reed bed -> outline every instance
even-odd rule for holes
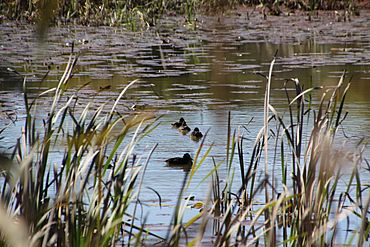
[[[137,158],[133,153],[136,143],[154,126],[145,123],[151,119],[152,115],[124,116],[116,110],[120,100],[135,80],[125,87],[109,111],[105,110],[103,105],[93,110],[89,103],[81,112],[75,109],[78,99],[76,95],[66,96],[73,69],[77,61],[77,57],[71,56],[65,71],[57,87],[49,90],[30,102],[27,94],[26,83],[24,83],[24,97],[26,117],[21,137],[17,141],[11,155],[12,164],[7,166],[1,182],[1,213],[5,218],[1,222],[1,245],[28,246],[104,246],[128,243],[139,245],[143,238],[149,235],[160,238],[142,227],[142,221],[135,221],[137,215],[128,212],[129,204],[137,202],[143,177],[139,176],[145,169],[152,152],[147,153],[146,160]],[[37,116],[33,115],[39,98],[49,94],[54,94],[47,118],[42,120],[42,127],[36,126],[38,122]],[[58,161],[50,154],[56,149],[63,157]],[[122,129],[118,134],[113,130],[118,126]],[[60,143],[66,144],[58,151]]]
[[[13,20],[24,20],[34,23],[38,22],[40,30],[48,27],[50,23],[57,24],[79,23],[85,25],[110,25],[108,26],[122,25],[132,30],[142,30],[156,24],[164,14],[174,14],[184,16],[186,21],[190,24],[196,25],[196,16],[201,13],[223,14],[228,11],[233,9],[239,5],[248,5],[261,7],[264,16],[271,15],[279,15],[283,13],[282,9],[286,8],[293,9],[298,9],[306,11],[325,10],[345,10],[345,15],[347,19],[352,14],[359,15],[359,11],[355,1],[351,0],[327,0],[323,1],[313,0],[272,1],[254,0],[188,0],[184,1],[174,0],[160,0],[146,1],[142,0],[118,1],[96,0],[59,0],[55,1],[27,0],[18,1],[14,0],[5,0],[0,3],[0,21],[5,18]]]
[[[305,88],[298,79],[288,79],[285,84],[287,109],[284,115],[270,104],[272,76],[275,59],[272,61],[266,83],[264,110],[264,122],[251,147],[245,147],[242,128],[232,130],[231,125],[231,112],[228,117],[228,130],[224,161],[216,163],[212,156],[212,144],[201,157],[207,132],[200,144],[190,171],[185,174],[183,182],[166,236],[162,238],[145,227],[145,220],[136,216],[140,193],[146,169],[156,145],[141,159],[132,154],[140,139],[155,128],[151,115],[126,115],[119,112],[117,107],[128,88],[136,82],[128,83],[107,112],[104,105],[92,110],[89,104],[80,112],[75,109],[78,96],[66,94],[77,58],[71,55],[68,65],[57,87],[43,93],[33,100],[29,100],[25,82],[24,93],[26,116],[21,135],[17,140],[7,164],[2,164],[1,196],[0,221],[1,245],[18,246],[86,246],[145,245],[147,239],[154,239],[162,246],[199,246],[207,240],[206,229],[211,227],[213,232],[212,246],[254,245],[289,246],[334,246],[345,244],[361,246],[368,245],[370,225],[368,219],[370,196],[368,185],[361,183],[363,176],[369,176],[369,170],[362,167],[364,160],[363,153],[366,143],[360,143],[356,151],[334,145],[340,126],[347,116],[344,102],[350,86],[346,81],[344,72],[336,87]],[[183,199],[189,191],[194,176],[201,166],[209,162],[214,165],[202,182],[209,181],[209,189],[202,202],[195,208],[201,208],[198,214],[188,221],[183,220],[190,203],[190,198]],[[34,114],[38,99],[50,94],[54,95],[47,118],[42,121],[42,129],[36,126],[38,120]],[[65,144],[60,152],[62,156],[61,161],[53,160],[51,153],[62,139]],[[323,93],[318,105],[312,103],[312,94],[315,90]],[[188,237],[188,230],[197,225],[197,236]],[[220,177],[219,170],[223,167],[228,171],[225,177]],[[118,125],[122,129],[118,134],[113,131]],[[352,223],[357,223],[358,229],[351,229]],[[346,186],[339,188],[339,182]],[[343,231],[347,232],[343,241]]]
[[[175,0],[164,0],[145,1],[141,0],[123,1],[89,0],[78,1],[74,0],[43,1],[37,0],[16,1],[9,0],[0,3],[0,13],[9,19],[24,20],[41,23],[42,27],[51,23],[58,23],[62,24],[73,23],[77,23],[85,25],[123,25],[134,30],[146,28],[155,24],[164,13],[174,13],[184,15],[191,18],[195,13],[196,6],[199,6],[200,1],[196,0],[179,1]]]
[[[344,146],[338,147],[335,141],[341,124],[349,114],[344,109],[344,102],[351,83],[345,83],[345,72],[335,87],[318,87],[305,89],[298,79],[286,80],[285,87],[288,108],[286,114],[281,114],[269,103],[274,59],[271,64],[269,74],[266,78],[266,87],[264,111],[264,123],[255,140],[249,156],[246,157],[243,144],[244,139],[240,129],[231,131],[230,114],[225,159],[224,163],[216,164],[213,159],[214,168],[209,175],[211,179],[209,196],[204,200],[203,207],[199,214],[188,222],[182,223],[177,220],[173,222],[172,235],[178,236],[182,230],[184,239],[187,235],[186,228],[196,221],[201,221],[196,238],[186,241],[188,246],[200,246],[208,224],[212,226],[214,235],[213,246],[256,246],[260,245],[271,246],[331,246],[348,245],[363,246],[368,245],[370,226],[368,222],[370,195],[367,184],[361,183],[361,176],[370,176],[369,169],[363,168],[364,162],[363,152],[367,142],[359,142],[357,149],[348,149]],[[311,102],[312,92],[320,90],[324,92],[316,108]],[[231,185],[235,182],[236,170],[240,171],[241,187],[236,191],[231,191]],[[221,166],[227,166],[227,177],[220,178],[217,171]],[[184,210],[175,210],[176,219],[183,219]],[[166,243],[177,246],[179,242],[173,244],[171,236]],[[178,208],[185,207],[189,202],[185,200]],[[235,154],[239,160],[239,164],[233,164]],[[263,193],[264,202],[259,199]],[[193,167],[200,166],[195,161]],[[346,186],[339,187],[339,182]],[[354,226],[359,227],[355,231]]]

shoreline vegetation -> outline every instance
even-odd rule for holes
[[[103,105],[93,110],[88,104],[81,112],[75,111],[79,96],[67,94],[77,57],[72,55],[57,87],[49,89],[32,100],[28,98],[26,84],[24,82],[24,98],[26,113],[22,132],[16,142],[6,166],[2,172],[0,238],[0,245],[23,246],[107,246],[124,245],[140,246],[156,240],[158,246],[200,246],[206,239],[206,229],[213,229],[212,246],[262,245],[271,246],[337,246],[343,244],[364,246],[369,239],[370,224],[368,220],[370,200],[369,187],[363,180],[363,176],[368,176],[369,172],[363,152],[366,146],[366,140],[358,144],[357,150],[349,150],[345,145],[337,146],[335,141],[348,114],[345,108],[345,99],[350,86],[343,73],[336,86],[307,88],[297,79],[288,80],[284,86],[288,109],[283,115],[270,104],[270,88],[275,59],[271,63],[265,86],[264,119],[253,145],[245,148],[240,130],[231,128],[231,112],[228,116],[227,140],[223,162],[216,163],[212,156],[212,145],[205,147],[206,132],[195,155],[191,168],[185,175],[166,236],[158,236],[146,226],[147,218],[139,213],[141,205],[140,194],[147,167],[151,165],[151,157],[157,146],[137,157],[134,153],[135,147],[145,135],[155,130],[157,123],[152,116],[141,113],[130,115],[118,111],[116,106],[124,103],[124,96],[136,81],[127,84],[111,106]],[[210,165],[210,173],[202,180],[209,182],[208,190],[203,201],[195,203],[192,207],[200,211],[190,220],[184,221],[185,210],[193,204],[188,196],[190,186],[198,169],[205,164]],[[52,98],[51,106],[41,128],[37,127],[35,112],[39,100],[48,96]],[[59,142],[66,143],[60,162],[51,156],[53,148]],[[311,96],[315,92],[322,94],[319,104],[312,105]],[[190,228],[196,228],[196,235],[191,237],[187,233]],[[117,135],[112,132],[118,126],[122,126],[122,131]],[[218,169],[227,169],[226,175],[221,176]],[[241,185],[234,183],[238,175]],[[159,205],[162,199],[157,192]],[[344,181],[344,187],[338,187]]]
[[[98,26],[100,25],[117,26],[121,25],[126,26],[133,30],[139,30],[145,27],[154,26],[160,18],[166,15],[177,15],[184,16],[186,22],[196,24],[198,14],[207,13],[219,15],[226,14],[234,10],[240,10],[244,6],[248,6],[251,8],[258,8],[261,13],[265,18],[269,15],[283,15],[298,11],[306,12],[310,15],[315,15],[314,11],[327,10],[345,11],[343,15],[348,17],[359,14],[359,6],[355,0],[286,0],[282,1],[262,0],[188,0],[184,1],[176,0],[155,0],[151,1],[139,0],[114,1],[100,0],[59,0],[55,1],[31,0],[6,0],[0,2],[0,21],[13,20],[26,21],[32,23],[38,23],[42,26],[66,24],[70,23],[77,24]]]

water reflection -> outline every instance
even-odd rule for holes
[[[170,204],[175,204],[184,174],[190,171],[187,167],[167,167],[164,162],[167,158],[188,152],[194,157],[200,144],[170,128],[170,123],[184,116],[190,126],[196,126],[203,130],[210,129],[201,156],[212,145],[211,154],[217,164],[225,160],[228,111],[232,112],[232,130],[244,125],[248,129],[240,128],[246,140],[243,146],[251,147],[263,121],[262,115],[265,81],[258,73],[267,75],[270,60],[278,49],[278,56],[273,78],[271,102],[282,114],[286,109],[287,100],[282,88],[287,78],[298,78],[307,88],[320,85],[331,86],[336,85],[343,71],[347,69],[347,79],[352,83],[345,110],[350,112],[345,124],[347,135],[353,137],[353,142],[370,133],[370,99],[368,95],[370,84],[370,31],[365,23],[370,13],[366,13],[352,23],[306,22],[295,18],[286,23],[277,23],[273,16],[266,22],[251,14],[251,21],[247,21],[243,15],[238,18],[224,18],[221,22],[205,16],[198,30],[190,30],[178,25],[176,19],[163,20],[162,26],[143,34],[128,32],[120,28],[110,27],[95,28],[77,27],[54,28],[51,32],[43,52],[35,52],[35,39],[30,33],[31,26],[16,26],[12,24],[0,24],[0,81],[1,127],[10,123],[5,111],[14,111],[20,121],[24,116],[22,88],[23,78],[7,72],[5,68],[10,67],[27,77],[27,90],[31,98],[56,85],[66,63],[70,49],[66,44],[72,40],[76,41],[75,49],[80,53],[79,65],[70,84],[72,94],[79,96],[80,110],[93,100],[92,107],[108,102],[107,108],[130,80],[141,78],[117,106],[118,111],[130,114],[143,111],[164,115],[158,128],[147,136],[136,148],[137,154],[145,153],[158,142],[157,148],[149,165],[144,183],[149,188],[153,188]],[[194,176],[191,191],[199,197],[203,196],[208,184],[198,185],[213,168],[213,162],[207,159]],[[5,138],[1,148],[7,148],[13,144],[14,136],[19,136],[22,123],[18,121],[4,131]],[[38,106],[37,112],[39,119],[43,119],[44,109],[50,106],[46,97]],[[143,193],[145,200],[156,201],[157,195],[148,190]],[[312,104],[320,101],[320,92],[312,95]],[[226,167],[220,167],[220,178],[226,175]],[[48,80],[40,81],[49,69]],[[164,214],[162,210],[153,211],[156,216]],[[246,160],[251,151],[246,147]],[[166,208],[165,213],[170,215],[171,208]],[[162,222],[166,218],[154,216],[153,220],[160,218]],[[77,42],[85,38],[89,43]],[[235,173],[239,172],[235,165]]]

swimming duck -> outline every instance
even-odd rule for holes
[[[193,161],[189,153],[186,153],[182,156],[184,157],[176,157],[168,159],[165,162],[170,166],[191,166]]]
[[[176,128],[180,128],[184,123],[186,126],[186,123],[184,119],[184,118],[181,117],[179,120],[179,122],[172,123],[171,125]]]
[[[194,129],[190,136],[193,141],[199,141],[203,136],[204,135],[200,132],[198,127],[194,128]]]
[[[179,127],[179,131],[184,135],[185,135],[192,130],[191,129],[190,127],[186,125],[186,121],[185,124],[184,124]]]

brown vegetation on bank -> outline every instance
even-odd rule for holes
[[[200,13],[219,14],[227,13],[228,11],[242,6],[259,7],[264,15],[279,15],[291,11],[344,10],[351,15],[358,14],[359,7],[363,8],[370,7],[369,0],[327,0],[323,1],[315,0],[286,0],[282,1],[264,0],[191,0],[184,1],[176,0],[164,0],[145,1],[141,0],[123,1],[89,0],[82,0],[78,1],[70,0],[44,1],[38,0],[5,0],[0,3],[0,20],[18,20],[27,21],[33,23],[40,21],[44,23],[67,23],[71,22],[86,25],[120,25],[137,26],[144,25],[148,26],[155,25],[162,15],[168,14],[183,15],[189,23],[196,21],[196,15]]]

